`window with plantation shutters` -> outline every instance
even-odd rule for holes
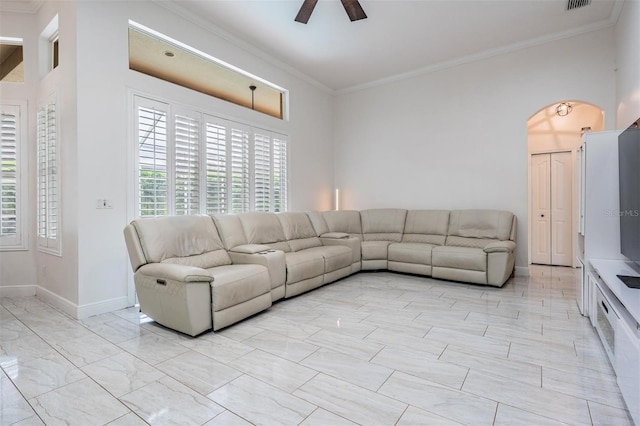
[[[175,155],[174,159],[175,169],[175,214],[196,214],[200,212],[200,145],[200,121],[192,117],[180,115],[175,115],[174,125],[175,139]]]
[[[138,193],[137,201],[138,207],[138,216],[144,217],[165,215],[169,213],[168,200],[167,135],[167,105],[158,103],[146,101],[136,102],[137,161]]]
[[[237,213],[249,211],[250,201],[250,188],[249,183],[250,179],[249,160],[249,131],[237,128],[234,125],[231,129],[230,148],[231,151],[228,166],[231,173],[231,200],[230,213]]]
[[[154,216],[174,214],[205,214],[238,213],[254,210],[259,211],[287,211],[287,137],[211,115],[139,96],[135,96],[136,174],[138,216]]]
[[[271,150],[271,138],[267,135],[259,133],[254,133],[254,177],[253,181],[254,193],[254,211],[271,211],[271,179],[272,175]]]
[[[23,197],[26,197],[25,189],[21,177],[23,167],[21,155],[21,129],[22,125],[21,114],[21,107],[17,105],[1,105],[0,112],[0,250],[13,250],[26,249],[26,239],[23,240],[25,224],[21,214]]]
[[[273,212],[283,212],[287,211],[288,176],[287,175],[287,139],[280,135],[275,135],[272,139],[273,165],[272,164],[273,178],[272,182],[273,206]]]
[[[41,250],[56,254],[60,254],[59,225],[60,183],[59,177],[58,156],[57,113],[55,99],[40,107],[37,114],[37,227],[38,245]]]
[[[223,125],[207,121],[206,126],[205,145],[206,165],[206,213],[211,214],[224,213],[228,212],[228,193],[227,154],[227,128]]]

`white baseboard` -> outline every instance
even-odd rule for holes
[[[25,285],[23,286],[0,286],[0,297],[17,297],[32,296],[36,295],[36,285]]]
[[[42,287],[38,286],[36,296],[47,303],[61,310],[75,319],[84,319],[92,316],[110,312],[128,307],[127,296],[112,299],[83,305],[78,305]]]
[[[529,268],[527,267],[516,266],[515,269],[515,276],[529,276]]]
[[[50,305],[59,309],[73,318],[78,318],[76,317],[78,305],[61,296],[60,296],[44,288],[45,287],[37,286],[36,297]]]
[[[130,306],[127,296],[121,297],[79,306],[77,309],[77,319],[83,319],[92,316],[110,312],[125,308]]]

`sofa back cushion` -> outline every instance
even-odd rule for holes
[[[238,215],[244,231],[248,244],[261,244],[270,246],[274,249],[281,250],[285,252],[290,252],[291,250],[286,240],[282,226],[275,213],[259,212],[247,212]]]
[[[409,210],[407,213],[402,241],[412,243],[425,243],[437,245],[444,245],[449,225],[449,216],[450,212],[447,210]]]
[[[500,240],[509,240],[512,234],[512,230],[514,221],[514,216],[512,212],[497,210],[452,210],[450,216],[448,235],[471,238],[482,238]]]
[[[322,246],[320,239],[318,238],[310,220],[306,213],[302,212],[293,212],[289,213],[280,213],[276,215],[281,224],[285,237],[292,251],[296,252],[308,248]]]
[[[211,217],[202,215],[188,215],[184,216],[169,216],[153,218],[136,219],[132,223],[137,233],[140,242],[140,246],[148,263],[175,263],[206,268],[231,264],[231,260],[228,254],[224,249],[216,228]]]
[[[353,237],[362,238],[362,230],[360,212],[355,210],[340,210],[338,211],[328,211],[322,212],[322,215],[328,228],[328,232],[335,232],[346,233]]]
[[[400,242],[403,234],[407,211],[403,209],[372,209],[368,210],[364,210],[360,212],[363,237],[364,241],[387,241]]]
[[[310,211],[306,213],[309,218],[314,229],[316,233],[316,235],[320,236],[327,233],[331,232],[325,220],[322,212],[316,211]]]
[[[248,244],[240,218],[234,214],[217,214],[212,216],[215,224],[225,248],[228,250],[238,246]]]

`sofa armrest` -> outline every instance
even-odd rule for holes
[[[325,233],[319,236],[322,238],[337,239],[344,239],[349,238],[349,234],[340,232],[328,232],[330,233]]]
[[[229,250],[229,252],[245,254],[253,254],[270,251],[271,247],[265,245],[257,244],[245,244],[243,245],[237,246]]]
[[[359,238],[354,238],[350,237],[344,238],[325,238],[323,235],[320,239],[321,243],[325,246],[337,245],[349,247],[352,251],[352,263],[360,262],[361,258],[361,242]]]
[[[138,273],[160,279],[172,280],[182,282],[213,282],[213,276],[206,270],[198,267],[167,263],[152,263],[141,266],[136,273]]]
[[[273,250],[266,246],[262,246],[268,249],[264,251],[259,251],[253,254],[239,252],[229,251],[229,254],[233,264],[254,264],[266,266],[270,274],[271,287],[273,289],[285,284],[286,276],[286,266],[285,253],[280,250]]]
[[[484,248],[484,253],[493,253],[502,252],[511,253],[515,251],[516,247],[516,243],[512,241],[498,241],[487,244]]]

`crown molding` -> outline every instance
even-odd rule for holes
[[[617,11],[617,15],[611,14],[609,18],[597,22],[589,25],[566,31],[524,41],[462,57],[449,61],[439,63],[407,72],[398,74],[369,82],[333,91],[336,96],[347,94],[373,88],[432,73],[461,65],[466,64],[517,51],[592,32],[608,28],[614,26],[620,14],[622,4],[625,0],[617,0],[614,7]]]

